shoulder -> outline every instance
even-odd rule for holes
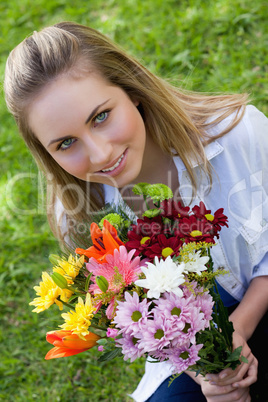
[[[251,105],[247,106],[243,115],[239,123],[235,126],[226,134],[216,140],[227,151],[239,154],[245,154],[248,160],[256,161],[256,158],[261,158],[264,162],[263,158],[267,158],[268,148],[268,120],[266,116],[254,106]],[[216,126],[216,129],[213,134],[217,136],[230,125],[232,124],[235,116],[232,114]]]

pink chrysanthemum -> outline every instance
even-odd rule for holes
[[[143,329],[142,336],[139,342],[139,348],[144,352],[153,352],[165,348],[169,346],[172,340],[173,340],[179,335],[180,331],[173,326],[171,322],[165,319],[164,314],[159,315],[161,316],[155,317],[154,316],[154,320],[148,320],[147,326]]]
[[[160,299],[153,301],[156,305],[152,311],[155,316],[158,316],[161,312],[166,318],[166,319],[171,321],[175,325],[178,330],[183,330],[185,326],[185,322],[189,321],[192,314],[194,298],[193,294],[189,298],[179,297],[173,293],[166,292]]]
[[[113,322],[120,331],[119,333],[124,333],[131,334],[136,336],[147,323],[147,321],[150,316],[148,309],[151,303],[145,299],[141,302],[139,301],[139,297],[137,293],[133,291],[133,296],[127,292],[124,293],[125,301],[121,302],[119,300],[115,316]]]
[[[199,308],[196,307],[191,310],[191,315],[185,323],[185,327],[180,331],[180,336],[176,339],[173,342],[173,346],[179,346],[189,341],[193,344],[196,344],[196,340],[195,335],[200,331],[204,329],[204,314],[199,312]]]
[[[180,348],[176,349],[171,349],[167,350],[167,355],[169,355],[169,361],[172,365],[174,368],[174,373],[180,373],[186,370],[191,366],[195,364],[200,358],[198,355],[199,350],[203,347],[202,343],[197,345],[191,345],[189,348],[188,345],[185,345]]]
[[[122,338],[116,340],[116,346],[122,348],[122,354],[124,355],[123,359],[126,360],[130,359],[131,363],[132,362],[143,355],[143,351],[142,350],[138,348],[138,341],[135,337],[128,334],[124,334]]]
[[[213,308],[214,302],[212,297],[209,293],[208,291],[196,297],[196,306],[200,308],[200,313],[201,311],[204,315],[204,328],[208,327],[209,325],[209,323],[212,319]]]
[[[139,275],[141,272],[140,262],[140,258],[138,257],[133,258],[135,250],[128,252],[125,246],[120,246],[118,251],[116,248],[113,255],[111,254],[106,256],[106,263],[99,264],[95,258],[90,258],[89,262],[86,265],[88,271],[93,273],[92,280],[94,283],[90,286],[89,291],[94,294],[102,293],[101,291],[96,283],[96,276],[102,276],[106,278],[109,284],[108,290],[110,290],[116,293],[120,291],[124,287],[129,285],[133,282],[138,279]]]
[[[197,282],[195,281],[191,281],[190,284],[192,286],[188,287],[188,285],[189,281],[184,281],[188,284],[182,286],[182,290],[185,298],[192,297],[196,298],[197,294],[200,293],[204,292],[204,291],[203,287],[199,286]]]

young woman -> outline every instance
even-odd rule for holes
[[[12,51],[7,61],[4,85],[7,105],[14,117],[25,141],[47,179],[49,196],[48,217],[55,234],[61,241],[83,231],[83,222],[91,218],[107,202],[122,203],[128,212],[130,205],[139,217],[143,208],[141,200],[130,195],[131,186],[137,182],[164,183],[171,187],[177,200],[191,206],[202,200],[208,208],[214,210],[223,207],[229,219],[229,229],[222,232],[221,239],[212,252],[216,269],[221,266],[231,273],[220,278],[220,287],[225,304],[233,310],[230,316],[234,326],[234,347],[243,346],[242,352],[248,359],[248,364],[242,363],[235,371],[229,370],[204,378],[190,373],[181,375],[171,386],[167,386],[170,368],[166,363],[146,364],[146,372],[133,397],[136,401],[249,401],[257,378],[257,360],[248,343],[267,310],[268,258],[268,184],[267,179],[268,133],[267,120],[264,115],[252,106],[246,106],[247,99],[245,95],[207,96],[181,91],[158,78],[100,33],[90,28],[69,22],[63,22],[34,33]]]

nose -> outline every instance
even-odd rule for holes
[[[112,144],[105,138],[102,137],[104,136],[92,135],[91,134],[87,136],[85,145],[87,154],[89,157],[91,165],[94,171],[98,171],[104,168],[104,166],[111,162],[113,150]]]

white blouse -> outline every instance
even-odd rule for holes
[[[224,213],[228,218],[229,228],[223,227],[217,245],[211,248],[211,252],[215,269],[222,267],[229,271],[228,275],[218,276],[217,280],[224,289],[236,299],[240,301],[254,277],[268,275],[268,258],[264,258],[268,250],[268,130],[268,119],[253,106],[247,106],[245,114],[239,124],[227,134],[211,143],[205,147],[206,155],[212,166],[213,183],[210,188],[208,180],[198,167],[194,166],[198,180],[197,196],[191,202],[192,188],[185,166],[179,157],[174,157],[174,162],[178,171],[178,178],[180,185],[180,194],[185,205],[192,207],[201,201],[205,203],[206,208],[212,210],[212,214],[219,208],[224,208]],[[152,364],[146,362],[145,373],[135,392],[130,395],[136,402],[143,402],[147,400],[167,377],[171,375],[171,367],[167,362]],[[104,185],[106,202],[112,202],[123,205],[123,201],[118,189]],[[208,132],[213,136],[223,131],[231,123],[233,115],[229,117]],[[126,206],[126,210],[130,212],[130,209]]]

